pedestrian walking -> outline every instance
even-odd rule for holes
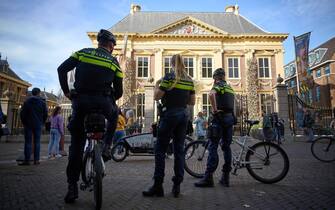
[[[30,158],[32,151],[32,141],[33,141],[32,137],[34,136],[34,164],[37,165],[39,164],[40,156],[40,140],[42,128],[47,118],[48,114],[47,107],[45,101],[40,96],[41,92],[39,88],[32,88],[32,96],[27,99],[24,103],[21,109],[20,116],[22,123],[24,127],[24,135],[25,139],[24,148],[24,154],[25,158],[23,162],[18,165],[29,165]]]
[[[74,53],[58,67],[58,73],[60,84],[65,96],[71,100],[72,106],[72,115],[68,128],[71,134],[71,145],[69,148],[69,154],[67,170],[68,191],[64,199],[65,203],[73,203],[78,197],[78,183],[82,165],[82,158],[86,139],[84,123],[85,116],[95,110],[100,110],[107,120],[107,130],[104,136],[104,145],[102,151],[102,156],[104,161],[111,160],[111,155],[110,146],[112,142],[117,123],[118,114],[116,102],[123,94],[123,74],[116,58],[111,55],[116,44],[116,40],[113,34],[107,30],[101,29],[97,35],[98,48],[84,48]],[[75,75],[74,89],[71,93],[68,85],[68,72],[76,68]]]
[[[304,108],[303,122],[304,132],[304,133],[307,137],[307,141],[309,142],[313,142],[314,137],[313,130],[313,126],[315,122],[315,121],[312,115],[310,110],[308,108]]]
[[[59,144],[60,140],[62,135],[64,135],[64,131],[63,118],[61,115],[61,107],[57,105],[50,117],[50,139],[48,147],[48,158],[56,157],[57,158],[62,157],[61,153],[60,155]]]
[[[224,154],[224,164],[222,167],[222,176],[220,182],[223,186],[229,187],[229,176],[231,169],[231,161],[232,157],[230,145],[232,141],[233,127],[234,122],[235,124],[235,116],[233,112],[234,108],[234,90],[226,83],[225,78],[225,73],[224,69],[220,68],[215,70],[213,74],[214,84],[212,89],[209,95],[209,100],[212,107],[212,113],[213,117],[208,128],[208,132],[207,136],[210,142],[209,145],[209,157],[208,155],[206,170],[204,178],[195,184],[196,187],[214,187],[213,174],[217,167],[218,161],[219,163],[217,149],[221,139],[222,143],[220,144]]]
[[[184,144],[188,120],[188,116],[187,105],[195,105],[195,97],[194,82],[186,73],[182,58],[179,54],[172,56],[171,62],[172,68],[172,72],[167,74],[160,80],[156,82],[154,93],[154,100],[161,100],[162,104],[163,104],[160,115],[160,119],[158,129],[157,141],[155,147],[155,167],[153,179],[154,179],[154,184],[147,190],[143,192],[143,196],[164,196],[163,184],[165,173],[165,159],[168,146],[171,139],[173,137],[174,159],[174,177],[172,178],[173,184],[172,192],[174,197],[178,197],[180,193],[180,184],[182,183],[184,175],[184,163],[185,159],[184,148]]]

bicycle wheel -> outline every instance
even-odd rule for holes
[[[250,147],[246,154],[246,167],[250,175],[257,180],[263,183],[269,184],[277,182],[283,179],[287,175],[289,168],[289,160],[287,155],[283,149],[279,146],[273,143],[267,142],[260,142]]]
[[[312,144],[311,147],[311,151],[314,157],[319,160],[323,162],[330,162],[335,161],[335,139],[331,137],[319,137],[321,138],[317,138]]]
[[[168,146],[166,154],[166,156],[168,159],[172,159],[174,155],[173,141],[171,141]],[[191,137],[187,136],[186,136],[184,142],[184,151],[186,147],[186,146],[192,142],[193,142],[193,139]]]
[[[84,154],[83,158],[81,174],[82,180],[85,184],[89,184],[91,175],[92,170],[93,172],[92,157],[90,153],[91,152],[85,151]]]
[[[112,159],[117,162],[121,162],[122,161],[127,157],[128,153],[128,149],[125,144],[126,143],[120,142],[118,142],[112,149],[111,151],[112,155]]]
[[[102,184],[103,170],[102,159],[101,154],[100,145],[96,144],[94,147],[94,181],[93,179],[94,187],[94,194],[95,208],[96,210],[100,210],[101,209],[102,201]]]
[[[192,176],[198,178],[202,178],[205,174],[208,155],[209,153],[207,149],[208,145],[207,141],[199,140],[198,141],[194,141],[187,145],[185,149],[185,168],[186,172],[190,174]]]

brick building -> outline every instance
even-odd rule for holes
[[[300,95],[302,99],[311,104],[315,106],[322,107],[335,107],[335,37],[334,37],[319,46],[309,51],[309,70],[306,76],[309,76],[310,80],[309,78],[308,86],[300,86]],[[289,93],[298,93],[298,88],[296,74],[296,65],[294,60],[284,66],[285,72],[285,82],[288,87]]]

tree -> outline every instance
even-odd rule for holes
[[[247,88],[246,86],[248,104],[248,108],[249,118],[251,119],[255,119],[259,118],[259,108],[258,101],[259,103],[258,92],[258,84],[257,71],[258,67],[257,65],[257,61],[255,57],[247,60],[247,62],[248,68],[246,80]]]

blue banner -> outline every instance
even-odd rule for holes
[[[308,62],[309,55],[308,57],[309,49],[309,44],[310,36],[311,32],[309,32],[304,34],[297,37],[294,37],[295,50],[296,60],[296,68],[297,84],[299,84],[299,92],[307,92],[309,88],[310,89],[309,85],[306,84],[306,80],[307,80],[311,79],[307,77],[309,77],[308,70],[309,72],[309,60]]]

